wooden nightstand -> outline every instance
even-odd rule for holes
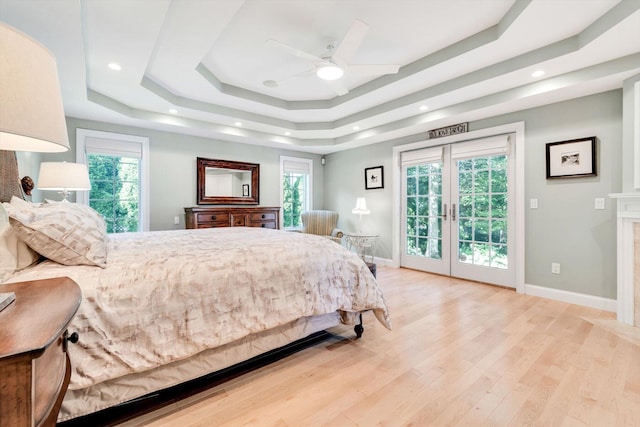
[[[15,292],[16,300],[0,312],[0,427],[44,426],[55,426],[58,412],[69,382],[71,373],[69,357],[66,351],[67,341],[77,342],[77,334],[71,337],[67,337],[67,328],[79,307],[81,299],[81,291],[77,284],[68,277],[57,278],[0,285],[0,291],[5,292]]]

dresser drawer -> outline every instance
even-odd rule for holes
[[[246,216],[244,215],[238,215],[232,214],[231,217],[231,225],[235,227],[246,226]]]
[[[262,213],[251,213],[250,218],[252,223],[256,222],[267,221],[275,221],[276,219],[276,213],[274,212],[266,212]]]
[[[197,224],[198,228],[223,227],[230,225],[230,213],[219,213],[201,213],[197,214]]]
[[[267,221],[259,222],[261,221],[252,222],[251,225],[253,227],[259,227],[264,228],[275,229],[277,228],[277,224],[275,220],[273,221]]]

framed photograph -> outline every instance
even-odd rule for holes
[[[242,193],[243,197],[248,197],[250,195],[249,192],[249,184],[243,184],[242,187]]]
[[[384,188],[383,166],[379,166],[377,167],[365,168],[365,190],[373,189]]]
[[[546,143],[546,179],[561,178],[571,178],[597,175],[596,162],[596,136],[551,143]]]

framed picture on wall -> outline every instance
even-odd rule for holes
[[[561,178],[573,178],[597,175],[596,162],[596,137],[588,137],[578,139],[549,143],[546,144],[546,179]]]
[[[384,188],[383,166],[376,166],[378,167],[365,168],[365,190],[373,189]]]

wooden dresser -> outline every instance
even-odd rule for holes
[[[42,427],[55,426],[59,409],[68,386],[71,373],[70,361],[66,350],[68,341],[77,342],[78,335],[67,336],[67,329],[81,302],[81,292],[76,283],[67,277],[0,285],[0,292],[15,292],[16,300],[0,312],[0,427]]]
[[[201,228],[226,227],[258,227],[275,229],[279,229],[279,207],[185,207],[186,223],[186,228],[190,229]]]

